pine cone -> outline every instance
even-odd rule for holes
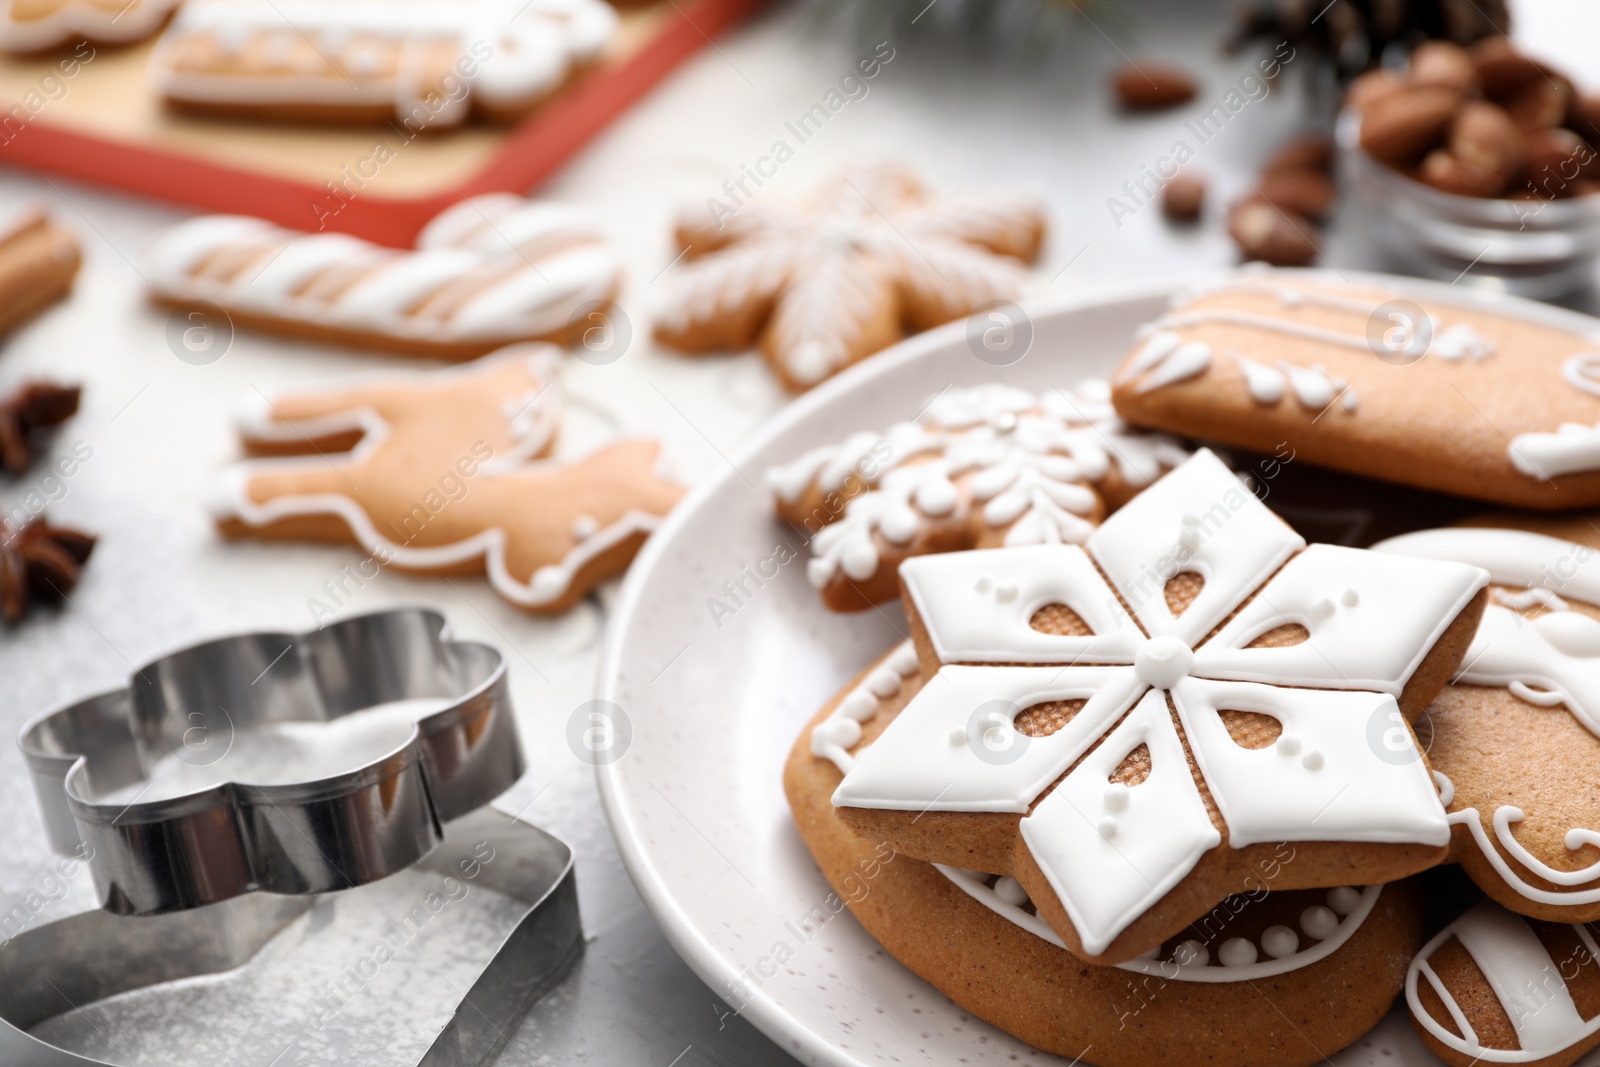
[[[11,623],[19,622],[33,601],[57,598],[68,594],[76,585],[96,542],[94,536],[69,528],[51,526],[42,515],[16,531],[0,520],[0,617]]]
[[[0,464],[14,474],[22,474],[34,460],[33,439],[35,431],[60,424],[77,412],[81,391],[79,386],[66,386],[45,382],[31,382],[23,385],[0,403]]]
[[[1485,37],[1508,34],[1511,20],[1506,0],[1335,0],[1325,6],[1322,0],[1250,0],[1240,12],[1230,47],[1237,49],[1250,41],[1287,42],[1310,53],[1313,65],[1331,67],[1337,80],[1343,82],[1377,65],[1390,44],[1401,44],[1408,51],[1425,39],[1443,39],[1466,45]]]

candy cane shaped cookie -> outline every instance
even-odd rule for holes
[[[157,238],[145,255],[156,301],[183,309],[215,304],[240,324],[316,339],[448,359],[470,359],[514,341],[564,340],[577,310],[611,300],[620,284],[620,261],[589,216],[578,208],[494,193],[455,204],[428,224],[411,252],[384,248],[341,233],[299,233],[245,216],[205,216],[182,223]]]
[[[414,130],[456,126],[475,113],[503,122],[523,116],[596,60],[617,27],[615,11],[600,0],[455,0],[449,4],[416,0],[199,0],[184,7],[151,57],[151,77],[157,93],[171,105],[187,109],[257,117],[344,122],[399,120]]]
[[[466,366],[431,372],[369,376],[335,387],[259,397],[239,418],[245,448],[258,456],[226,471],[213,500],[213,514],[224,535],[358,543],[371,556],[368,578],[384,567],[429,574],[487,573],[490,583],[504,598],[531,612],[550,613],[565,610],[597,582],[622,570],[683,491],[657,473],[659,445],[645,439],[618,440],[573,461],[548,459],[560,417],[560,389],[553,376],[557,351],[549,346],[516,346]]]

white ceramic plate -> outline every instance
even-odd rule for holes
[[[871,1064],[1060,1062],[968,1015],[893,959],[846,913],[823,922],[809,918],[830,893],[792,825],[781,787],[781,767],[800,728],[831,694],[896,641],[904,620],[897,605],[846,617],[826,612],[805,578],[806,547],[797,532],[775,519],[763,472],[813,447],[917,415],[926,399],[947,386],[997,380],[1040,390],[1108,374],[1126,352],[1136,327],[1162,312],[1179,283],[1168,280],[1029,303],[1035,337],[1029,355],[1006,369],[989,366],[971,354],[964,321],[919,335],[829,381],[791,404],[731,457],[726,471],[697,488],[649,541],[620,594],[601,672],[601,697],[621,708],[633,732],[599,774],[601,794],[626,867],[669,941],[716,993],[805,1063],[860,1067]],[[1365,1039],[1335,1059],[1342,1066],[1369,1063],[1435,1065],[1398,1011]],[[1498,302],[1498,298],[1407,280],[1407,292],[1462,302]],[[1594,320],[1518,301],[1516,310],[1571,328],[1592,329]],[[748,576],[782,544],[795,553],[776,577],[759,585]],[[711,598],[737,610],[712,615]]]

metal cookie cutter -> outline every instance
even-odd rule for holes
[[[111,996],[172,981],[224,972],[246,964],[315,903],[316,898],[248,895],[201,909],[134,920],[94,910],[25,931],[0,944],[0,1062],[10,1067],[104,1067],[104,1061],[47,1044],[25,1032],[45,1020]],[[584,947],[571,851],[561,840],[503,813],[485,809],[451,823],[446,841],[417,865],[418,869],[466,879],[528,907],[492,952],[492,956],[460,1000],[451,1019],[417,1063],[417,1067],[476,1067],[501,1049],[512,1026],[538,998],[561,979]],[[277,1029],[293,1041],[297,1021],[288,1019]]]
[[[128,686],[47,712],[27,723],[19,736],[54,849],[67,853],[84,842],[102,907],[119,915],[154,915],[218,902],[255,890],[281,894],[310,894],[348,888],[383,878],[416,862],[442,841],[441,824],[480,807],[512,785],[525,770],[502,655],[492,646],[448,639],[445,617],[434,610],[407,608],[360,616],[304,634],[257,633],[212,640],[165,656],[137,671]],[[358,769],[310,780],[266,785],[229,781],[140,803],[154,764],[169,756],[200,767],[224,768],[236,731],[267,724],[328,720],[394,701],[451,699],[450,706],[418,717],[408,740]]]

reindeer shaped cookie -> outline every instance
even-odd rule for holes
[[[604,578],[620,571],[684,491],[656,474],[659,443],[640,439],[616,441],[574,461],[547,459],[558,429],[561,405],[553,347],[520,344],[460,367],[438,371],[361,377],[342,386],[260,397],[239,420],[244,447],[257,456],[228,470],[214,502],[214,515],[224,535],[357,542],[379,565],[422,574],[486,573],[497,592],[518,606],[541,614],[563,611]]]

